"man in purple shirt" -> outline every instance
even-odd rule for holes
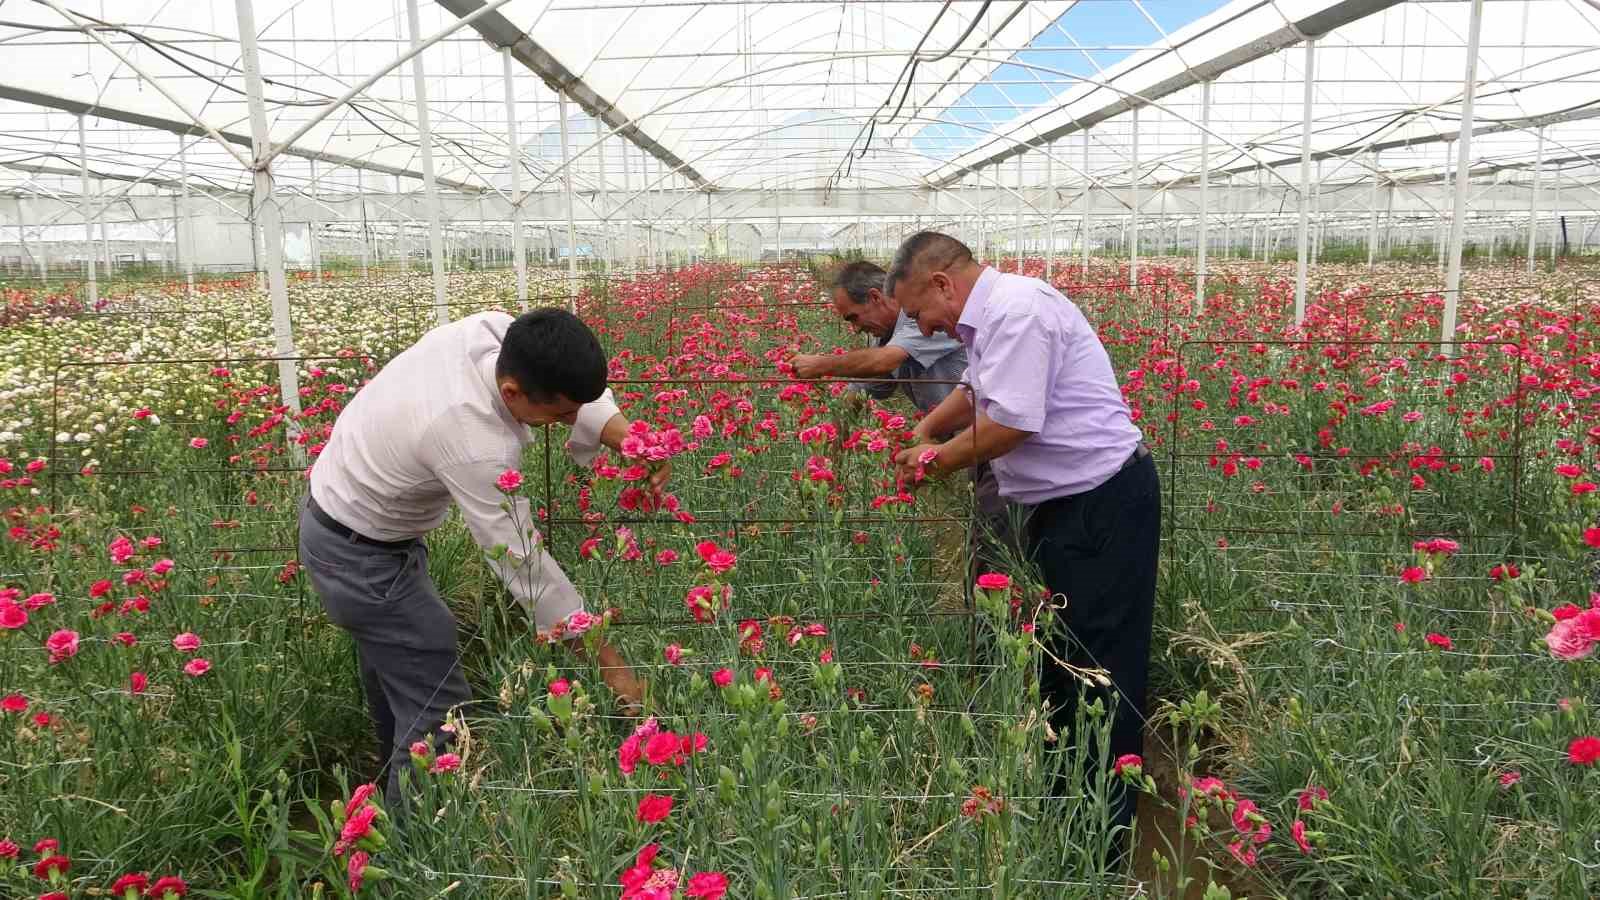
[[[943,234],[920,231],[899,247],[889,277],[892,294],[925,335],[941,331],[961,340],[968,349],[969,369],[964,379],[974,391],[957,390],[917,425],[918,445],[896,456],[908,475],[927,449],[937,454],[924,471],[939,474],[991,461],[1002,497],[1024,509],[1027,549],[1053,594],[1065,596],[1064,624],[1046,639],[1051,652],[1074,667],[1105,670],[1113,687],[1105,708],[1115,707],[1109,750],[1112,757],[1140,753],[1159,548],[1160,494],[1156,467],[1123,398],[1105,348],[1079,309],[1046,282],[978,265],[964,243]],[[1070,733],[1082,695],[1102,692],[1048,659],[1041,675],[1041,693],[1050,702],[1052,726],[1064,737]],[[1137,794],[1112,781],[1113,825],[1132,826]],[[928,436],[965,428],[944,443],[928,443]],[[1113,851],[1126,847],[1126,830],[1113,831]]]

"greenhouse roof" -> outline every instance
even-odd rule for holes
[[[525,192],[562,188],[561,110],[565,106],[577,189],[698,188],[715,192],[785,188],[831,193],[978,183],[1039,183],[1049,165],[1053,183],[1172,185],[1196,179],[1206,130],[1211,175],[1286,186],[1296,178],[1305,108],[1306,37],[1315,42],[1310,143],[1321,184],[1438,179],[1451,163],[1460,114],[1469,3],[1458,0],[1067,0],[1063,2],[612,2],[608,0],[444,0],[420,3],[414,28],[404,2],[346,4],[284,0],[254,2],[271,139],[292,142],[274,162],[278,184],[332,193],[366,190],[412,192],[421,173],[415,72],[410,62],[394,66],[417,37],[443,36],[421,53],[438,182],[450,191],[508,191],[507,71],[511,71]],[[248,191],[249,127],[235,3],[144,0],[114,4],[115,19],[54,0],[41,0],[0,13],[0,128],[6,136],[0,190],[65,195],[78,191],[77,113],[87,112],[85,163],[93,176],[167,191],[180,182]],[[1600,13],[1590,0],[1496,0],[1485,7],[1471,156],[1474,174],[1545,161],[1592,172],[1600,149]]]

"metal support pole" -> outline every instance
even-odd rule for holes
[[[659,176],[659,160],[652,165],[652,159],[640,147],[642,191],[646,204],[646,214],[644,218],[645,240],[645,249],[649,268],[653,270],[657,265],[657,253],[658,237],[656,233],[654,211],[660,204],[651,200],[651,186]],[[654,169],[654,180],[651,176]]]
[[[1549,258],[1552,265],[1555,263],[1560,245],[1560,227],[1562,221],[1560,211],[1560,190],[1562,169],[1559,162],[1554,165],[1551,188],[1552,196],[1552,232],[1549,247]]]
[[[1194,314],[1198,316],[1204,312],[1205,302],[1205,284],[1207,272],[1208,216],[1209,159],[1209,130],[1213,81],[1202,82],[1201,137],[1201,154],[1199,190],[1199,217],[1198,226],[1195,301]]]
[[[108,278],[114,274],[115,268],[109,240],[109,234],[104,220],[105,204],[96,204],[96,222],[99,231],[101,246],[101,251],[105,267],[105,271]],[[96,179],[96,195],[97,199],[106,193],[103,179]]]
[[[520,148],[516,114],[512,54],[508,46],[501,49],[508,138],[508,163],[510,170],[510,179],[513,231],[513,250],[515,258],[516,296],[522,310],[526,311],[528,307],[528,292],[526,258],[524,246]]]
[[[1384,252],[1386,256],[1391,255],[1393,251],[1393,225],[1394,221],[1393,210],[1396,187],[1391,180],[1387,186],[1384,219]]]
[[[188,183],[189,177],[186,156],[186,144],[180,142],[179,155],[180,167],[182,220],[180,228],[175,225],[175,248],[182,258],[186,281],[186,294],[192,296],[194,288],[195,256],[194,230]],[[186,236],[189,242],[187,251],[183,250],[182,244]]]
[[[308,246],[311,256],[311,262],[314,269],[314,279],[316,284],[321,285],[322,275],[318,214],[318,173],[316,160],[312,158],[309,162],[310,168],[310,180],[308,202],[309,212],[307,226]]]
[[[1053,142],[1046,146],[1046,170],[1045,174],[1046,204],[1046,215],[1047,219],[1044,278],[1049,283],[1053,273],[1053,260],[1055,244],[1055,209],[1056,193],[1053,176],[1053,164],[1054,146]]]
[[[603,245],[605,265],[608,269],[612,263],[614,254],[611,244],[611,216],[609,208],[609,193],[607,183],[607,169],[605,137],[601,135],[595,148],[598,152],[599,204],[600,223],[603,237],[603,244],[597,242],[596,251]],[[604,123],[596,120],[596,131],[604,127]]]
[[[281,211],[273,195],[272,179],[268,163],[253,163],[252,205],[265,237],[266,272],[270,297],[282,404],[293,413],[286,422],[296,462],[304,463],[304,451],[298,442],[300,405],[296,356],[283,260],[283,237]],[[252,160],[265,160],[271,146],[263,96],[263,84],[257,47],[252,0],[235,0],[236,11],[252,138]]]
[[[419,52],[413,59],[413,87],[416,106],[418,137],[429,226],[429,243],[436,315],[439,325],[449,323],[444,266],[444,253],[439,194],[435,180],[423,55]],[[417,0],[407,0],[407,15],[412,49],[419,47],[422,42]]]
[[[1093,180],[1090,175],[1089,163],[1090,149],[1090,132],[1086,128],[1083,132],[1082,172],[1085,182],[1082,200],[1081,252],[1082,256],[1081,273],[1085,278],[1089,267],[1090,253],[1090,229],[1092,202]]]
[[[625,211],[623,218],[623,249],[626,262],[626,269],[631,272],[637,265],[636,232],[632,224],[632,213]],[[628,150],[628,145],[625,141],[622,146],[623,190],[624,198],[632,198],[630,154]]]
[[[976,180],[976,190],[975,197],[978,232],[978,249],[980,262],[987,258],[987,237],[986,218],[984,208],[982,171],[980,170],[974,173]]]
[[[1437,270],[1440,275],[1444,275],[1447,267],[1447,236],[1450,232],[1446,217],[1441,214],[1434,230],[1434,242],[1437,258]],[[1448,142],[1443,142],[1445,157],[1443,161],[1443,178],[1440,185],[1453,183],[1450,155],[1450,148]]]
[[[360,255],[361,273],[363,280],[368,279],[371,253],[371,234],[365,206],[363,170],[356,167],[357,196],[361,230],[360,247]]]
[[[1136,293],[1138,288],[1139,216],[1138,167],[1139,149],[1139,108],[1135,106],[1131,113],[1131,134],[1129,180],[1130,202],[1131,213],[1129,235],[1129,248],[1130,256],[1129,275],[1130,289]]]
[[[570,140],[567,107],[567,99],[564,91],[558,91],[559,132],[561,141],[564,194],[567,229],[568,279],[568,310],[576,314],[576,299],[578,286],[576,251],[576,232],[574,216],[574,197],[570,153]]]
[[[1544,129],[1542,125],[1537,131],[1536,159],[1532,174],[1532,182],[1530,196],[1527,241],[1527,258],[1526,269],[1529,274],[1534,273],[1537,245],[1538,205],[1542,167],[1544,136]]]
[[[1464,75],[1449,248],[1449,257],[1445,291],[1445,306],[1441,331],[1441,342],[1452,343],[1456,328],[1457,307],[1459,302],[1466,202],[1470,163],[1470,142],[1473,125],[1476,73],[1482,28],[1483,0],[1472,0],[1469,26],[1466,71]]]
[[[20,193],[13,195],[16,212],[16,218],[20,256],[20,276],[25,277],[29,262],[34,261],[28,247],[25,232],[25,222],[23,205]],[[176,219],[173,227],[176,234]],[[41,274],[41,283],[43,278]]]
[[[1315,40],[1308,38],[1305,43],[1303,120],[1302,125],[1301,171],[1299,190],[1299,216],[1297,236],[1297,273],[1295,289],[1295,323],[1297,327],[1303,324],[1305,314],[1308,271],[1308,229],[1311,201],[1310,188],[1311,158],[1311,126],[1314,83]]]
[[[1380,170],[1379,163],[1379,154],[1375,151],[1372,158],[1372,172],[1373,184],[1371,198],[1371,214],[1368,239],[1367,243],[1368,255],[1367,263],[1369,270],[1374,267],[1378,237],[1378,203],[1380,183],[1378,175]]]
[[[91,215],[91,202],[90,179],[88,174],[84,117],[79,114],[77,121],[81,186],[80,206],[84,225],[86,274],[88,286],[89,305],[92,309],[98,302],[97,269],[93,246],[93,219]]]
[[[1022,271],[1022,261],[1023,253],[1022,242],[1024,227],[1024,203],[1022,192],[1024,177],[1023,154],[1019,153],[1017,157],[1017,177],[1016,220],[1015,235],[1012,243],[1016,264],[1016,270],[1019,275]]]
[[[168,260],[164,270],[170,275],[174,276],[182,268],[183,262],[181,248],[180,228],[181,214],[178,191],[174,191],[171,195],[172,212],[173,258]],[[26,247],[24,243],[22,247],[24,259],[26,256]],[[18,231],[20,240],[22,236],[22,230],[19,223]]]

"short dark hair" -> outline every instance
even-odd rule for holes
[[[606,387],[608,368],[606,355],[594,333],[577,316],[558,308],[539,308],[522,314],[507,328],[496,365],[496,377],[513,377],[521,390],[536,402],[550,403],[559,395],[577,403],[588,403],[598,398]]]
[[[920,231],[905,239],[895,253],[887,279],[887,283],[890,289],[899,282],[920,273],[944,271],[955,265],[972,263],[973,257],[970,248],[958,239],[939,232]]]
[[[844,290],[851,301],[858,305],[864,305],[869,302],[869,291],[873,288],[885,293],[885,280],[887,274],[883,268],[870,261],[860,260],[845,265],[835,276],[832,283],[833,290]]]

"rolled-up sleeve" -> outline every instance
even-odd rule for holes
[[[467,526],[476,543],[485,551],[487,562],[515,599],[525,607],[540,633],[545,633],[584,607],[583,598],[556,562],[544,550],[531,507],[525,497],[506,495],[497,488],[497,479],[506,467],[502,462],[485,460],[448,465],[435,472],[461,510]],[[501,545],[507,549],[503,555],[494,551]]]
[[[978,393],[980,409],[995,423],[1022,431],[1037,433],[1043,427],[1046,408],[1045,386],[1051,383],[1055,341],[1053,333],[1033,315],[998,315],[988,328],[981,354],[981,361],[969,370]]]
[[[607,388],[599,398],[580,407],[565,448],[579,465],[588,466],[600,450],[603,429],[613,416],[620,412],[611,389]]]

